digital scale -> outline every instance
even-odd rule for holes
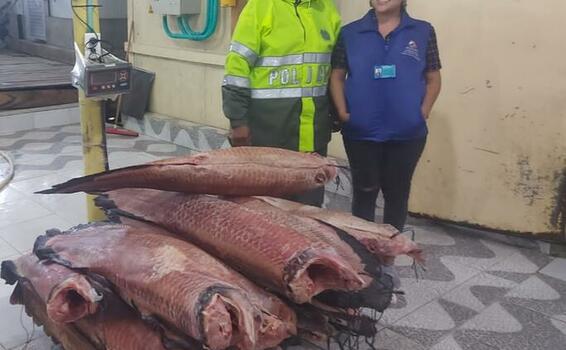
[[[85,57],[75,42],[76,63],[71,73],[73,86],[84,91],[85,97],[97,100],[115,99],[120,95],[131,92],[132,88],[132,65],[101,48],[96,48],[100,52],[94,60]]]

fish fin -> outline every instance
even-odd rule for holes
[[[142,217],[138,216],[123,210],[119,208],[114,201],[109,198],[108,194],[102,194],[95,198],[95,205],[101,209],[105,211],[110,221],[116,223],[121,223],[120,217],[123,217],[142,222],[153,224],[153,223],[147,220]]]
[[[47,242],[52,236],[50,238],[50,236],[46,234],[47,235],[42,235],[36,238],[35,242],[34,243],[33,250],[32,248],[33,253],[37,255],[37,251],[44,249],[48,249],[44,247],[46,247]],[[38,256],[40,259],[42,258]]]
[[[108,215],[115,220],[121,222],[120,217],[126,218],[142,222],[155,227],[155,223],[152,222],[147,220],[142,217],[137,216],[126,211],[119,209],[113,209],[109,211],[108,210]]]
[[[0,274],[0,278],[1,278],[6,281],[7,284],[12,285],[19,281],[21,277],[18,273],[16,264],[12,261],[10,260],[6,260],[8,261],[4,261],[1,263]]]
[[[94,200],[95,205],[100,208],[104,210],[109,210],[118,208],[113,200],[110,199],[108,194],[104,193],[96,197]]]
[[[47,260],[61,265],[69,268],[73,269],[74,267],[72,263],[60,257],[57,252],[55,252],[52,248],[47,246],[47,243],[53,236],[50,237],[48,233],[47,235],[42,235],[37,238],[34,244],[33,250],[33,254],[34,254],[41,260]],[[64,234],[59,231],[59,234]]]

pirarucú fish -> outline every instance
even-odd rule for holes
[[[25,255],[15,260],[2,262],[1,273],[2,278],[12,285],[22,276],[31,281],[37,294],[46,305],[46,312],[50,319],[59,323],[70,323],[95,313],[99,307],[98,303],[102,298],[86,279],[84,276],[63,266],[48,262],[41,262],[33,255]]]
[[[310,302],[313,297],[327,290],[357,291],[363,288],[365,283],[354,267],[329,244],[305,236],[290,227],[281,226],[273,222],[264,214],[229,201],[206,195],[194,195],[145,189],[125,189],[113,191],[97,198],[97,204],[108,210],[118,207],[118,213],[131,215],[156,224],[178,234],[237,269],[257,283],[288,297],[293,301],[300,304]]]
[[[143,322],[132,309],[110,291],[103,288],[99,283],[92,284],[82,275],[56,263],[40,262],[34,255],[26,255],[14,261],[7,261],[2,264],[2,277],[10,284],[18,283],[10,298],[10,303],[24,305],[27,313],[32,317],[35,323],[44,327],[44,332],[67,349],[93,350],[100,349],[136,350],[141,349],[164,350],[163,336],[160,332]],[[103,307],[98,308],[94,314],[88,314],[84,313],[72,323],[63,323],[52,319],[48,314],[49,298],[42,294],[51,286],[55,287],[70,283],[73,279],[81,281],[81,287],[87,287],[92,290],[96,289],[96,294],[105,295],[101,301]],[[180,346],[175,343],[166,349],[175,349],[200,350],[197,346]],[[76,295],[78,303],[80,296]],[[74,305],[67,305],[74,309]]]
[[[212,151],[188,156],[156,161],[151,163],[123,168],[71,180],[39,193],[70,193],[79,192],[98,193],[123,188],[149,188],[180,192],[200,194],[238,195],[242,196],[257,195],[284,196],[300,193],[322,186],[336,177],[336,165],[327,159],[315,154],[309,154],[274,148],[252,147],[239,147]]]

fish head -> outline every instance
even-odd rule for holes
[[[327,290],[333,290],[354,291],[362,289],[366,283],[358,274],[354,268],[334,252],[309,249],[296,256],[289,264],[290,268],[286,277],[289,291],[289,297],[294,301],[299,304],[310,302],[313,297]]]
[[[83,275],[74,275],[64,281],[52,290],[46,305],[49,318],[58,323],[70,323],[76,321],[94,313],[98,310],[99,302],[102,298],[86,279]]]

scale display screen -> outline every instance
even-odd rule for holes
[[[91,82],[93,85],[112,84],[117,82],[117,73],[116,71],[112,71],[108,72],[100,71],[102,72],[96,72],[95,74],[91,74]]]
[[[131,88],[131,64],[120,64],[117,66],[115,65],[111,67],[103,66],[87,66],[85,72],[85,79],[86,85],[84,88],[86,97],[90,97],[121,94],[130,92]]]

